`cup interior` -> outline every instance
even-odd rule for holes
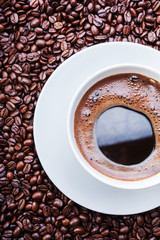
[[[119,65],[114,65],[114,66],[103,69],[98,72],[97,72],[91,76],[86,81],[84,78],[84,82],[79,88],[75,94],[71,102],[68,113],[67,124],[68,139],[72,150],[76,158],[82,166],[87,172],[98,180],[105,184],[111,185],[111,186],[124,189],[140,189],[150,187],[160,183],[160,173],[157,174],[142,180],[134,181],[128,181],[115,179],[107,176],[99,172],[90,165],[84,158],[80,152],[80,151],[76,143],[76,141],[74,135],[74,117],[75,111],[81,99],[87,90],[93,85],[97,82],[104,78],[114,75],[122,73],[135,73],[143,75],[148,77],[149,78],[154,79],[160,82],[160,72],[158,72],[151,68],[146,67],[142,65],[130,64],[123,64]]]

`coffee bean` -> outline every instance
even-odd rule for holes
[[[26,77],[22,77],[21,80],[22,83],[26,85],[31,85],[32,83],[31,79],[30,79]]]
[[[56,207],[52,207],[51,211],[52,211],[53,216],[56,217],[58,216],[60,212],[58,208]]]
[[[17,42],[16,47],[19,51],[23,50],[24,46],[22,43],[18,43]]]
[[[69,223],[72,227],[74,226],[78,226],[80,223],[80,219],[77,217],[75,217],[71,219]]]
[[[132,18],[130,11],[125,11],[124,16],[124,20],[128,23],[130,23]]]
[[[37,211],[39,206],[37,202],[33,202],[32,205],[32,211],[35,212]]]
[[[37,18],[35,18],[31,20],[31,26],[33,27],[37,27],[40,23],[39,19]]]
[[[53,229],[53,227],[51,223],[49,223],[46,225],[46,229],[47,233],[52,233]]]
[[[4,124],[4,120],[1,116],[0,118],[0,126],[1,128]]]
[[[111,27],[110,30],[109,34],[111,35],[109,36],[114,36],[116,31],[114,27]]]
[[[121,240],[127,240],[127,236],[125,235],[119,235],[118,239]]]
[[[145,19],[147,22],[152,22],[150,23],[154,22],[154,17],[151,15],[147,15],[146,14]]]
[[[2,138],[1,136],[0,139],[0,144],[2,147],[7,145],[7,140]]]
[[[7,171],[6,177],[10,180],[12,180],[14,176],[14,174],[13,173],[9,171],[8,173]]]
[[[4,103],[6,98],[5,94],[0,94],[0,103]]]
[[[118,32],[121,32],[123,29],[123,25],[122,24],[118,24],[116,28],[117,33]]]
[[[9,182],[8,178],[4,177],[1,177],[0,180],[0,184],[3,185],[7,185]]]
[[[24,158],[24,153],[23,152],[19,152],[16,157],[19,161],[22,160]],[[18,168],[18,165],[22,164],[23,165],[24,163],[22,161],[17,164],[17,168]],[[23,163],[23,164],[22,163]],[[17,170],[18,170],[18,169]],[[20,169],[19,170],[20,170]]]
[[[26,53],[20,53],[18,56],[19,61],[21,62],[25,62],[27,58],[27,57]]]
[[[96,226],[92,228],[91,233],[94,234],[95,234],[99,232],[99,226]]]
[[[116,239],[117,237],[118,239],[118,233],[114,230],[113,229],[110,233],[110,235],[111,237]]]
[[[4,195],[0,193],[0,205],[3,205],[5,201],[5,196]]]
[[[50,199],[54,199],[55,198],[55,194],[53,192],[49,191],[47,193],[47,197]],[[63,214],[64,214],[64,213],[63,212]]]
[[[24,240],[32,240],[32,238],[30,234],[29,233],[25,233],[24,236]]]
[[[74,231],[75,234],[80,234],[80,235],[84,233],[84,231],[85,231],[83,226],[80,226],[74,229]]]
[[[22,71],[22,69],[20,65],[16,64],[15,63],[12,67],[12,69],[15,73],[20,74]]]
[[[39,240],[40,239],[40,235],[39,234],[35,232],[35,233],[32,234],[32,239],[35,240]]]
[[[45,40],[41,40],[43,39],[39,40],[41,39],[38,40],[36,41],[36,45],[39,47],[44,47],[45,45]]]
[[[61,208],[63,205],[63,203],[60,199],[56,198],[53,203],[53,205],[59,208]]]
[[[20,135],[24,140],[26,137],[26,129],[24,127],[20,127]]]
[[[19,237],[21,233],[21,229],[17,226],[14,230],[13,233],[13,237]]]
[[[124,226],[120,228],[120,233],[125,234],[126,234],[130,231],[129,230],[128,226]]]
[[[70,0],[71,5],[74,7],[77,5],[77,0]]]
[[[5,28],[1,23],[0,26],[0,32],[4,32]]]
[[[54,24],[54,28],[57,30],[62,29],[63,26],[62,22],[55,22]]]
[[[10,97],[10,101],[15,104],[19,104],[23,101],[22,100],[20,97],[16,96],[11,98]]]
[[[154,12],[158,10],[160,7],[160,2],[159,1],[155,1],[153,5],[153,10]]]
[[[7,166],[9,170],[14,170],[16,166],[16,163],[13,161],[9,161],[11,162],[8,162]]]
[[[29,4],[32,8],[36,8],[38,4],[38,0],[31,0],[29,3]]]
[[[30,95],[26,95],[24,98],[24,102],[27,106],[31,101],[32,97]]]
[[[12,183],[13,187],[17,188],[20,187],[20,181],[16,179],[13,179]]]
[[[145,230],[143,228],[139,228],[137,232],[137,239],[138,237],[141,238],[145,238],[146,234]]]
[[[30,172],[31,168],[31,164],[27,164],[29,163],[25,164],[24,169],[23,167],[23,172],[26,174]]]
[[[83,213],[79,215],[80,220],[83,222],[88,222],[89,220],[89,218],[87,214]]]
[[[43,240],[48,240],[52,239],[52,236],[49,234],[47,234],[43,236]]]
[[[159,226],[160,222],[160,218],[159,217],[155,217],[152,221],[152,225],[155,226]]]
[[[14,24],[18,23],[18,14],[17,13],[13,13],[10,17],[12,23]]]
[[[109,24],[105,24],[105,26],[103,30],[103,34],[105,34],[109,33],[111,28]]]
[[[99,34],[99,30],[96,26],[92,25],[94,26],[91,26],[91,31],[93,35],[98,35]]]
[[[6,104],[6,106],[9,111],[13,111],[16,107],[12,102],[8,101]]]
[[[145,14],[146,13],[142,12],[138,14],[137,18],[137,22],[142,23],[144,20]]]
[[[21,199],[18,204],[18,210],[22,211],[21,210],[25,207],[25,199]]]
[[[31,231],[32,230],[32,226],[31,223],[29,219],[24,219],[23,222],[23,226],[26,231]]]
[[[155,229],[154,227],[153,234],[154,236],[159,237],[160,235],[160,227],[156,227]]]
[[[41,199],[43,197],[43,193],[40,191],[36,191],[38,192],[34,192],[32,195],[32,198],[35,199]]]
[[[109,229],[104,229],[101,233],[102,236],[104,237],[108,236],[109,232]],[[125,235],[119,235],[119,239],[124,239],[123,236]]]
[[[62,223],[64,226],[68,226],[69,224],[69,220],[68,219],[64,219],[63,221],[62,219]]]
[[[27,60],[30,62],[34,62],[38,61],[40,57],[38,53],[31,53],[27,54]]]
[[[152,43],[156,40],[156,34],[152,31],[148,33],[148,41]]]
[[[27,139],[24,141],[24,145],[28,146],[32,146],[33,144],[33,140],[31,139]]]
[[[12,230],[5,230],[3,235],[4,235],[5,238],[11,238],[13,233]]]
[[[47,186],[45,185],[39,185],[39,191],[40,190],[43,192],[47,192],[48,190]],[[38,184],[40,184],[41,180],[40,182],[40,176],[38,176],[37,181]]]
[[[14,203],[10,203],[8,206],[9,211],[10,210],[14,210],[16,208],[16,204]]]
[[[103,41],[107,39],[107,36],[103,35],[98,35],[94,37],[94,39],[99,41]]]
[[[126,24],[123,28],[123,34],[125,35],[129,35],[130,33],[130,27],[127,25]]]
[[[44,206],[43,209],[43,214],[46,218],[47,217],[51,215],[51,210],[49,206]]]
[[[13,124],[14,120],[12,117],[9,117],[5,119],[5,123],[7,126],[11,126]]]
[[[34,176],[30,178],[30,184],[33,185],[37,182],[37,178],[38,177]]]
[[[71,211],[71,207],[67,205],[63,208],[62,212],[64,216],[65,216],[69,215]]]
[[[144,217],[142,215],[138,215],[137,218],[137,222],[139,226],[143,226],[144,222]]]
[[[158,16],[157,16],[156,20],[157,24],[160,24],[160,15]]]

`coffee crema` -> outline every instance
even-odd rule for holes
[[[104,78],[96,83],[88,89],[80,101],[76,109],[74,119],[74,135],[78,147],[85,160],[95,169],[103,174],[112,178],[123,180],[131,181],[144,179],[154,175],[160,171],[160,119],[160,109],[159,105],[160,97],[160,83],[155,80],[139,74],[131,73],[125,73],[123,74],[119,74]],[[133,161],[131,165],[127,164],[122,165],[122,162],[115,162],[103,154],[98,145],[96,135],[96,125],[97,121],[102,114],[109,109],[115,108],[113,107],[122,107],[142,114],[148,118],[151,124],[153,132],[152,144],[154,144],[154,150],[148,153],[146,159],[139,163]]]

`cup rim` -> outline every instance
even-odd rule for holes
[[[159,76],[159,79],[154,79],[159,82],[160,82],[160,72],[152,68],[148,67],[144,65],[133,64],[129,64],[125,63],[127,64],[116,64],[109,67],[106,67],[98,71],[93,74],[82,83],[75,93],[73,97],[68,110],[67,121],[67,133],[70,146],[74,155],[76,159],[85,170],[88,173],[93,177],[105,184],[122,189],[142,189],[154,186],[160,183],[160,172],[152,176],[148,177],[144,179],[136,180],[133,181],[129,180],[129,181],[112,178],[101,173],[97,170],[92,167],[84,158],[80,152],[80,151],[77,145],[74,135],[74,117],[75,111],[81,99],[88,89],[92,86],[97,82],[104,78],[99,76],[105,74],[108,76],[106,77],[110,76],[118,74],[118,73],[106,74],[109,72],[116,71],[116,69],[133,68],[137,69],[135,73],[139,73],[143,75],[142,70],[152,73],[151,74]],[[90,86],[85,89],[84,89],[87,85],[88,83],[89,85]],[[99,78],[98,77],[100,78],[93,82],[93,79]],[[132,69],[130,72],[134,72]],[[126,73],[122,71],[123,72],[118,72],[121,73]],[[144,74],[145,76],[148,74]]]

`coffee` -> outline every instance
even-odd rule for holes
[[[160,84],[155,80],[139,74],[129,73],[125,74],[118,74],[101,80],[88,89],[88,90],[83,96],[76,109],[74,119],[74,134],[76,142],[81,153],[87,162],[94,168],[105,175],[116,179],[127,180],[140,180],[152,176],[160,171],[159,156],[160,158],[160,148],[159,144],[160,140],[160,110],[159,106],[160,96]],[[121,121],[115,120],[121,118]]]
[[[132,110],[128,108],[120,107],[114,107],[107,110],[103,113],[100,116],[97,120],[95,128],[96,134],[97,143],[102,153],[111,160],[119,164],[128,165],[138,164],[144,160],[150,155],[153,150],[155,146],[155,138],[151,123],[148,118],[144,115],[138,112]]]

